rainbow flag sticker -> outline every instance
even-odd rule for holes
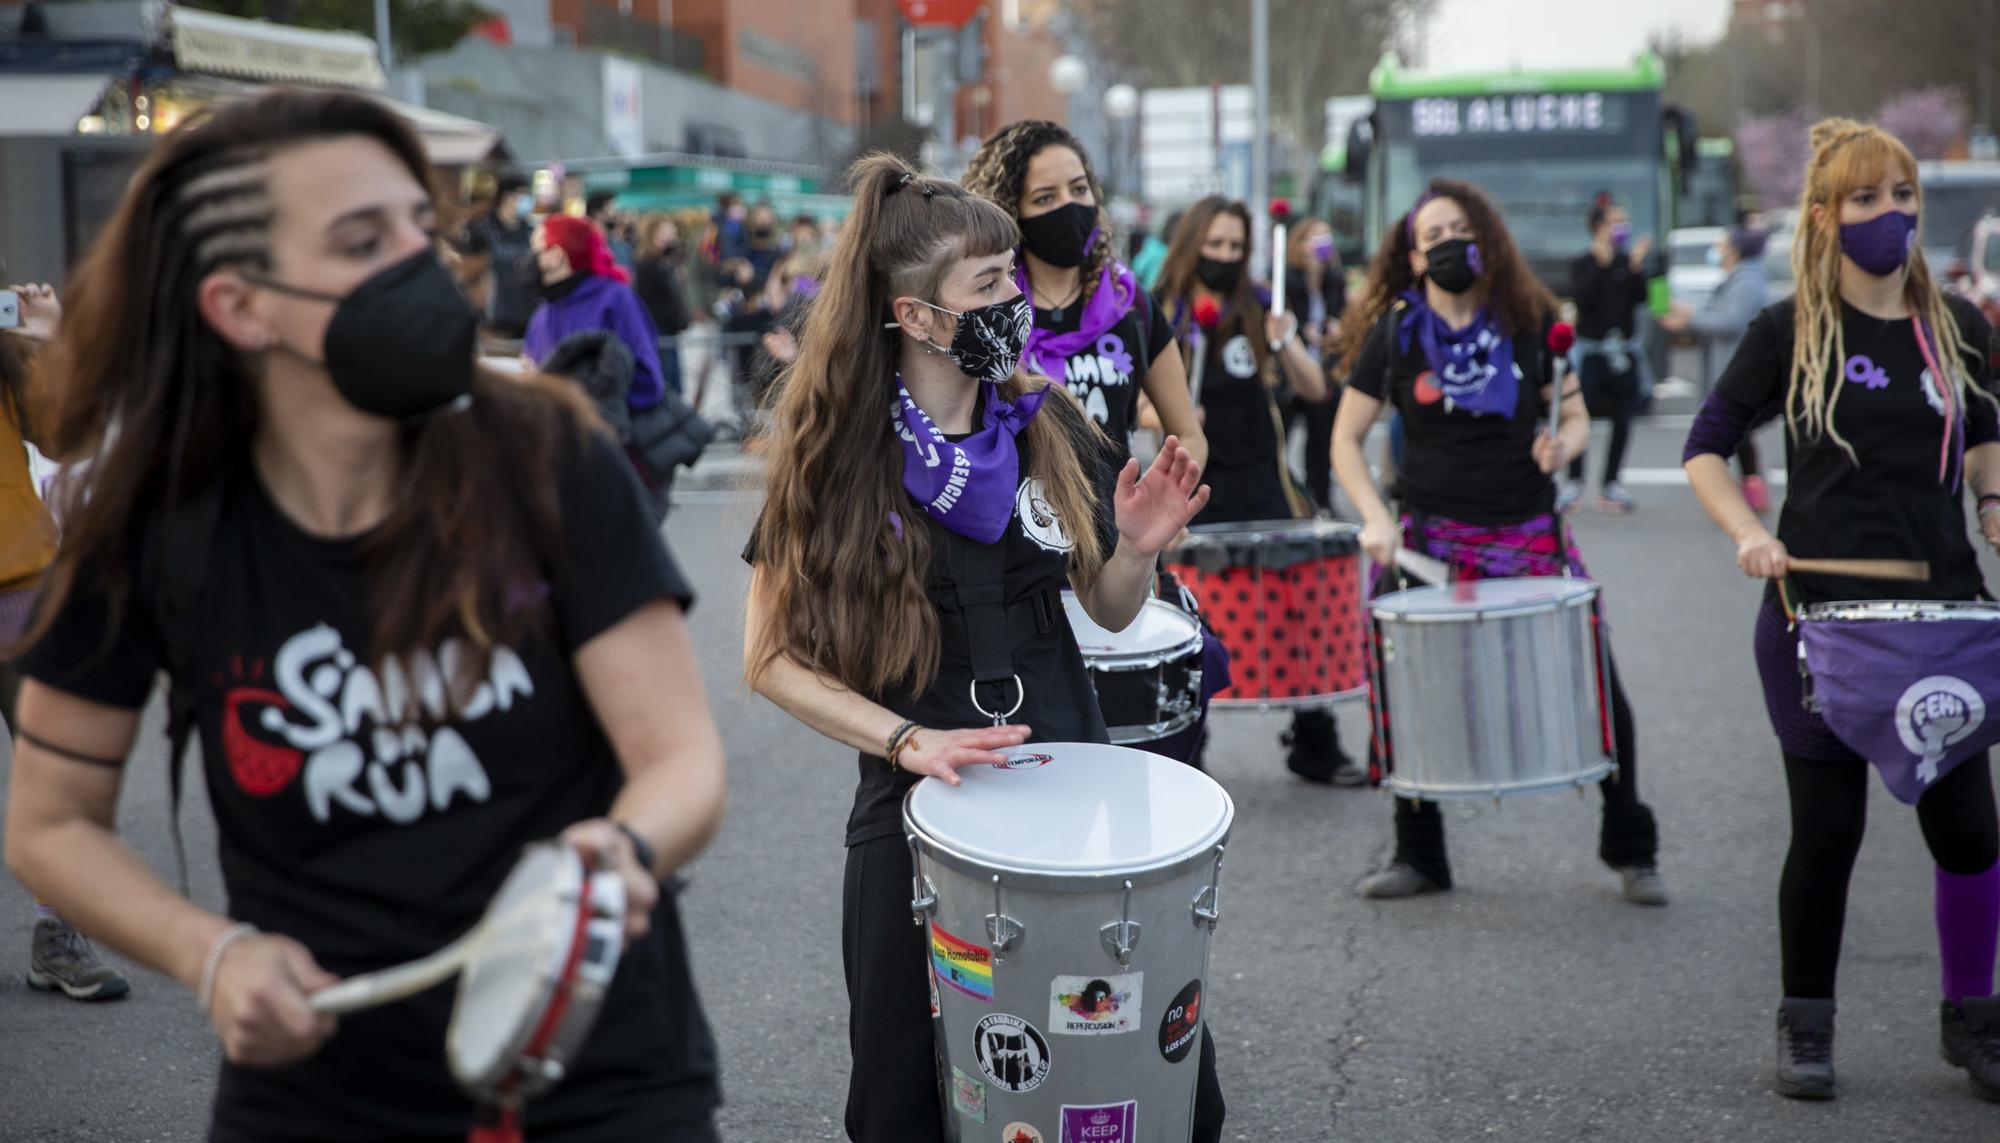
[[[959,939],[933,923],[930,929],[931,953],[935,979],[963,994],[985,1003],[993,1002],[993,978],[991,949]]]

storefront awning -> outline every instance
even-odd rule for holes
[[[0,136],[63,136],[76,134],[78,120],[94,111],[111,81],[106,75],[0,75]]]
[[[443,167],[474,165],[504,154],[500,131],[495,127],[473,119],[417,105],[382,99],[418,132],[433,165]]]
[[[256,80],[271,83],[292,83],[379,90],[386,86],[374,40],[351,33],[307,30],[176,6],[169,9],[170,42],[176,65],[183,71]]]

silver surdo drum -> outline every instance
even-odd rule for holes
[[[1072,591],[1061,594],[1066,613],[1089,672],[1113,745],[1140,745],[1169,737],[1191,727],[1201,713],[1203,635],[1198,621],[1187,612],[1159,599],[1147,599],[1138,616],[1123,631],[1111,632],[1094,623]]]
[[[1585,579],[1540,577],[1482,580],[1402,591],[1377,598],[1370,607],[1377,647],[1373,696],[1378,742],[1390,771],[1386,784],[1399,796],[1436,801],[1463,798],[1492,798],[1582,786],[1601,781],[1614,770],[1605,697],[1607,672],[1594,608],[1600,587]]]
[[[1221,867],[1234,807],[1223,788],[1196,769],[1143,751],[1106,745],[1045,742],[1016,749],[1008,766],[968,766],[958,787],[925,779],[905,799],[904,822],[914,864],[914,920],[926,928],[947,1140],[1113,1143],[1185,1143],[1190,1137],[1212,931],[1219,917]]]

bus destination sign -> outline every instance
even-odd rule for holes
[[[1417,137],[1496,136],[1503,135],[1568,135],[1614,133],[1623,129],[1623,102],[1618,96],[1595,92],[1572,92],[1557,94],[1486,95],[1450,98],[1420,98],[1412,100],[1412,124]]]

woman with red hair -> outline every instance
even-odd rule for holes
[[[627,402],[632,410],[651,408],[663,399],[665,383],[658,355],[659,336],[649,314],[629,284],[629,276],[615,263],[603,233],[591,222],[563,214],[547,218],[531,240],[538,283],[545,303],[531,317],[524,342],[524,354],[538,365],[546,364],[558,346],[573,335],[608,330],[629,348],[635,361]]]

